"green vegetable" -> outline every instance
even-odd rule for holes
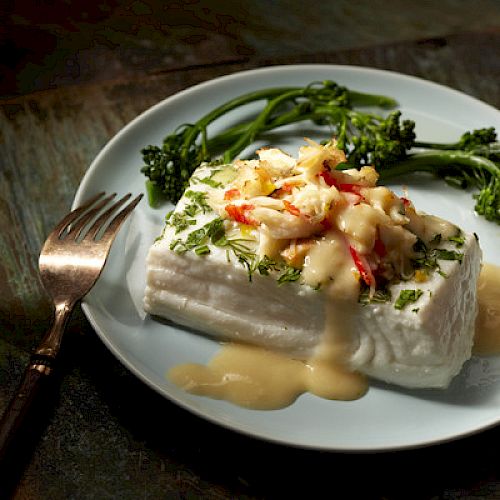
[[[187,198],[193,202],[185,207],[184,212],[190,216],[193,216],[200,212],[204,213],[211,212],[212,209],[206,200],[206,193],[201,191],[195,191],[189,190],[185,192],[186,199]]]
[[[151,180],[147,180],[145,186],[146,186],[146,190],[148,202],[151,207],[156,208],[160,206],[162,202],[165,198],[165,196],[160,186]]]
[[[350,91],[329,80],[304,87],[290,87],[265,89],[240,96],[216,108],[193,124],[184,124],[165,138],[161,147],[153,145],[145,147],[142,151],[144,165],[141,170],[153,185],[158,186],[168,199],[177,202],[187,185],[192,172],[204,161],[209,161],[222,152],[225,163],[232,161],[245,147],[249,145],[262,133],[285,125],[301,121],[310,120],[318,124],[331,126],[333,130],[337,130],[342,146],[347,145],[350,138],[358,135],[357,129],[366,131],[367,137],[371,136],[369,145],[364,141],[360,142],[353,153],[360,157],[366,156],[368,146],[378,147],[389,153],[388,149],[397,149],[394,134],[399,135],[399,112],[387,119],[370,114],[364,114],[353,111],[353,106],[374,106],[386,109],[393,108],[398,104],[389,97]],[[250,103],[262,100],[267,102],[260,114],[252,122],[240,124],[209,139],[207,129],[210,124],[230,111]],[[403,135],[412,134],[410,122],[404,126]]]
[[[460,235],[458,235],[456,236],[450,237],[449,236],[448,241],[454,242],[456,247],[462,247],[465,242],[465,240],[464,236]]]
[[[463,259],[463,255],[462,253],[450,250],[442,249],[434,249],[433,251],[435,254],[437,259],[440,260],[457,260],[461,263]]]
[[[423,294],[423,291],[419,289],[416,290],[406,289],[405,290],[401,290],[400,294],[394,305],[395,308],[400,310],[407,306],[408,304],[416,302]]]
[[[471,187],[479,190],[474,196],[476,200],[475,210],[478,214],[493,222],[500,223],[500,162],[498,154],[494,152],[498,146],[496,142],[471,151],[459,150],[447,150],[436,147],[436,149],[410,154],[398,162],[394,162],[386,167],[382,165],[379,169],[380,179],[384,181],[399,176],[404,176],[419,171],[432,173],[458,188],[467,189]],[[482,152],[484,156],[478,153]]]
[[[183,213],[173,213],[168,219],[168,224],[174,227],[176,234],[185,230],[191,225],[195,225],[197,220],[192,219],[188,219],[187,214]]]
[[[288,282],[292,282],[296,281],[300,278],[301,274],[301,269],[295,268],[291,266],[287,266],[284,271],[278,278],[278,284],[281,285]]]
[[[382,181],[416,172],[429,172],[459,188],[475,188],[476,212],[488,220],[500,223],[500,146],[493,128],[484,128],[465,133],[455,144],[440,144],[417,141],[414,132],[415,122],[402,119],[399,111],[392,111],[386,117],[367,110],[361,111],[355,107],[366,106],[388,109],[397,107],[397,102],[389,97],[352,91],[330,80],[301,87],[269,88],[242,95],[219,106],[193,124],[182,125],[164,139],[162,146],[150,145],[142,150],[144,164],[141,170],[148,179],[147,188],[151,206],[158,205],[160,191],[165,198],[175,203],[182,195],[194,170],[203,162],[222,157],[223,163],[229,163],[264,133],[289,124],[305,121],[330,126],[330,134],[336,138],[339,148],[345,149],[348,162],[339,168],[349,168],[370,164],[376,166]],[[240,123],[209,138],[207,129],[210,124],[232,110],[256,101],[265,101],[260,113],[247,123]],[[201,181],[215,185],[215,178]]]

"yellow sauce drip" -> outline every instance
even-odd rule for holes
[[[357,301],[347,300],[340,300],[327,302],[325,331],[322,343],[316,356],[307,362],[308,371],[307,384],[307,390],[313,394],[326,399],[345,400],[353,400],[358,399],[364,395],[368,389],[368,382],[365,376],[357,372],[351,371],[344,360],[348,359],[348,352],[350,344],[351,323],[355,313],[355,308],[359,307]]]
[[[299,395],[309,392],[325,399],[352,400],[360,398],[367,391],[367,381],[361,374],[350,371],[340,363],[333,363],[317,358],[309,362],[291,359],[285,355],[257,347],[243,344],[225,344],[206,366],[198,364],[184,364],[173,367],[167,374],[171,381],[188,392],[217,399],[223,399],[243,407],[261,410],[269,410],[283,408],[293,403]]]
[[[500,354],[500,267],[490,264],[484,264],[479,277],[478,292],[479,311],[476,323],[476,331],[474,345],[474,354],[487,355]]]
[[[305,267],[305,278],[316,284],[330,274],[332,264],[337,269],[348,269],[337,280],[328,285],[327,294],[336,300],[327,300],[325,326],[322,343],[316,355],[306,361],[292,359],[285,355],[257,347],[241,344],[226,344],[206,366],[197,364],[184,364],[173,367],[167,375],[177,385],[190,393],[229,401],[240,406],[254,409],[267,410],[283,408],[294,402],[300,394],[309,392],[325,399],[344,400],[358,399],[366,393],[369,384],[364,376],[349,369],[345,364],[348,354],[351,320],[355,313],[359,285],[350,268],[343,260],[349,261],[348,253],[332,233],[315,246]],[[339,299],[340,291],[347,299]]]
[[[221,349],[210,361],[207,366],[196,364],[184,364],[173,367],[168,374],[169,378],[177,385],[188,392],[217,399],[223,399],[244,407],[265,410],[282,408],[291,404],[302,393],[306,390],[304,383],[306,369],[304,363],[258,347],[242,344],[226,344]]]

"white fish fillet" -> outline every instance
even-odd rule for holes
[[[171,250],[170,245],[176,237],[172,228],[167,228],[162,238],[153,244],[147,257],[147,285],[143,306],[149,314],[167,318],[219,339],[242,341],[281,351],[300,359],[307,359],[314,355],[321,344],[325,328],[325,297],[322,292],[296,282],[279,285],[275,278],[254,273],[250,283],[246,269],[234,259],[228,260],[225,249],[214,247],[209,255],[198,256],[194,252],[178,253]],[[355,369],[376,379],[412,388],[445,388],[460,370],[463,364],[471,355],[476,314],[476,284],[481,264],[481,251],[474,235],[465,235],[465,242],[460,248],[463,258],[462,262],[455,260],[440,260],[440,267],[446,277],[434,271],[428,281],[421,283],[406,281],[391,286],[392,301],[378,304],[359,305],[355,316],[349,364]],[[394,306],[400,290],[421,289],[423,293],[417,302],[397,310]],[[211,215],[199,215],[195,228],[201,226],[215,216]],[[187,199],[181,199],[176,210],[183,210]],[[445,248],[456,249],[450,242]]]

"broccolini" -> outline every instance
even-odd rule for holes
[[[162,198],[176,203],[188,184],[191,174],[202,162],[214,160],[229,163],[248,146],[267,132],[289,124],[306,121],[330,127],[330,136],[335,136],[339,148],[346,152],[347,162],[342,169],[372,164],[379,172],[382,180],[419,171],[429,172],[460,188],[475,188],[476,212],[489,220],[500,224],[500,146],[494,128],[485,128],[467,132],[454,144],[440,144],[418,141],[414,133],[415,123],[411,120],[402,120],[395,100],[389,97],[352,91],[330,80],[301,87],[268,88],[242,95],[219,106],[193,124],[185,124],[164,138],[162,146],[150,145],[142,150],[144,164],[141,170],[148,179],[146,183],[150,204],[154,206]],[[250,122],[239,124],[208,138],[207,126],[230,111],[255,101],[265,101],[262,111]],[[385,115],[358,109],[366,106],[392,111]]]

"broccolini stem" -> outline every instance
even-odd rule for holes
[[[320,97],[318,98],[327,97],[321,94],[322,89],[317,89],[310,86],[290,91],[282,94],[269,101],[263,110],[231,147],[225,151],[223,158],[224,162],[228,163],[232,160],[247,146],[252,143],[260,132],[265,129],[268,120],[276,109],[287,101],[291,101],[303,97]],[[311,109],[308,105],[306,109]]]
[[[328,124],[332,125],[340,122],[345,113],[345,108],[329,105],[316,107],[311,113],[304,113],[300,108],[300,104],[288,112],[282,114],[270,120],[261,128],[260,133],[266,132],[287,125],[303,121],[312,121],[328,119]],[[213,153],[222,149],[235,142],[240,137],[247,132],[253,122],[245,122],[226,130],[210,139],[207,143],[207,149]]]
[[[406,159],[402,160],[386,169],[380,169],[380,176],[381,180],[385,180],[410,173],[420,171],[424,171],[437,173],[442,176],[443,174],[457,166],[471,169],[475,173],[480,175],[486,171],[494,177],[500,177],[500,167],[489,159],[466,152],[458,150],[444,150],[442,151],[426,151],[409,155]]]
[[[481,128],[465,132],[456,143],[446,144],[439,144],[428,142],[423,142],[417,141],[414,146],[431,149],[444,150],[461,150],[468,151],[483,155],[482,151],[493,149],[498,151],[497,135],[494,127],[490,127],[486,128]]]
[[[190,147],[196,140],[199,134],[206,130],[208,125],[224,114],[236,108],[255,101],[266,99],[273,103],[272,108],[266,113],[266,117],[280,104],[298,97],[305,97],[312,92],[320,92],[324,89],[315,89],[311,86],[303,88],[297,87],[286,87],[265,89],[240,96],[216,108],[195,123],[191,130],[186,136],[182,147],[181,162],[185,165]],[[393,108],[398,105],[397,101],[387,96],[351,91],[347,90],[349,106],[373,106],[385,109]],[[310,118],[299,105],[294,108],[291,115],[284,113],[277,121],[265,126],[261,121],[260,125],[261,129],[256,132],[267,131],[291,123],[304,120],[321,118],[322,112],[329,114],[339,107],[333,105],[317,108],[317,116]],[[211,139],[207,145],[207,151],[212,152],[214,144],[229,144],[242,134],[249,134],[249,128],[255,125],[255,121],[239,125]],[[246,143],[234,154],[237,154],[250,143]],[[330,82],[322,82],[326,87]],[[276,103],[273,99],[279,99]],[[329,98],[327,92],[325,97]],[[238,149],[234,145],[234,150]]]
[[[264,109],[256,119],[248,125],[246,129],[233,145],[224,153],[224,162],[231,162],[244,148],[253,142],[259,133],[298,121],[321,119],[327,119],[329,124],[341,122],[345,126],[345,107],[339,106],[338,103],[333,104],[328,95],[324,96],[324,89],[315,89],[313,86],[292,90],[270,100]],[[378,106],[384,108],[391,108],[398,105],[394,99],[385,96],[348,91],[348,101],[350,106],[356,105],[363,106]],[[292,101],[302,97],[310,97],[314,102],[314,97],[321,101],[327,98],[326,105],[316,105],[312,102],[305,103],[306,106],[297,105],[289,114],[283,114],[271,125],[267,122],[274,110],[287,101]],[[314,113],[306,113],[311,107]],[[330,119],[334,116],[335,120]]]
[[[378,107],[384,109],[392,109],[398,106],[398,102],[394,99],[390,97],[382,95],[364,93],[353,91],[348,90],[349,101],[352,106],[359,107],[365,107],[363,106],[372,107],[370,106]]]
[[[226,113],[236,108],[252,102],[264,99],[271,99],[283,93],[292,90],[289,88],[281,88],[265,89],[245,94],[237,97],[216,108],[196,122],[187,134],[182,145],[181,162],[183,168],[187,168],[186,164],[189,150],[191,145],[195,142],[200,133],[206,131],[206,127],[215,120]]]
[[[456,150],[460,149],[459,144],[457,143],[434,143],[422,141],[415,141],[414,147],[419,148],[431,149],[436,150]]]

